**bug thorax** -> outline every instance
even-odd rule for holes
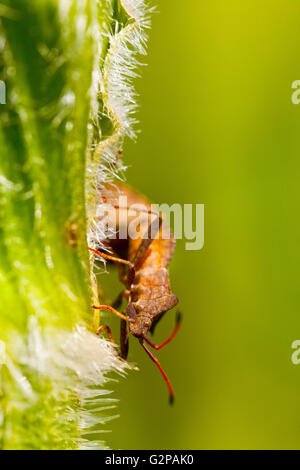
[[[151,320],[148,316],[140,315],[141,316],[137,316],[134,320],[129,323],[129,330],[131,334],[137,337],[142,337],[147,333],[150,328],[152,324]]]

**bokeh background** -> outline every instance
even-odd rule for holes
[[[168,406],[166,387],[160,375],[135,340],[131,340],[129,359],[138,364],[140,371],[130,373],[127,379],[113,385],[114,395],[120,397],[120,418],[107,425],[113,432],[104,436],[111,447],[129,449],[300,448],[300,367],[291,363],[292,342],[300,337],[300,308],[299,281],[300,259],[299,180],[300,174],[300,107],[291,103],[292,82],[300,78],[300,4],[295,0],[249,0],[207,1],[157,0],[159,14],[154,14],[146,67],[141,68],[142,78],[136,83],[139,92],[141,131],[137,143],[127,143],[124,156],[129,167],[127,181],[158,203],[205,203],[205,247],[200,251],[185,251],[184,241],[178,241],[171,267],[172,288],[179,298],[184,317],[182,329],[176,340],[159,353],[159,358],[170,376],[176,392],[176,401],[173,407]],[[161,322],[155,333],[156,341],[164,340],[172,330],[175,314],[173,310]],[[103,283],[109,289],[108,277],[103,275]],[[107,292],[112,298],[116,292]]]

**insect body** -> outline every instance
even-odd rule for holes
[[[164,224],[160,215],[151,211],[149,202],[144,198],[127,186],[123,185],[117,189],[127,196],[128,206],[131,212],[135,204],[143,204],[146,208],[146,221],[140,223],[141,237],[136,239],[129,236],[125,239],[107,240],[106,243],[113,253],[113,256],[95,250],[91,250],[101,257],[115,262],[127,268],[127,272],[121,271],[121,279],[126,288],[119,296],[113,306],[101,306],[96,308],[109,310],[121,317],[121,356],[126,359],[128,352],[128,332],[138,338],[141,345],[153,362],[157,365],[167,384],[171,401],[173,401],[174,395],[170,382],[157,359],[145,343],[157,351],[170,342],[178,331],[180,324],[180,314],[178,314],[174,331],[166,341],[160,345],[156,345],[148,336],[148,331],[153,332],[155,326],[163,314],[177,305],[179,299],[171,292],[168,267],[173,255],[175,242],[172,232]],[[128,301],[126,311],[122,314],[115,310],[120,307],[123,297],[127,297]],[[121,227],[122,221],[121,213],[124,209],[119,208],[119,230]],[[133,210],[136,214],[139,209]],[[147,221],[150,215],[150,222]],[[116,193],[116,189],[111,192]]]

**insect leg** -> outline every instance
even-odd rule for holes
[[[177,312],[176,321],[174,329],[170,336],[160,345],[156,345],[150,338],[145,335],[144,338],[147,343],[156,350],[160,350],[161,349],[171,341],[176,335],[180,327],[182,317],[180,312]]]
[[[142,337],[139,341],[141,345],[146,352],[150,358],[156,365],[163,376],[164,379],[167,385],[169,392],[169,399],[171,405],[174,401],[174,394],[173,389],[171,385],[170,381],[163,369],[158,360],[143,342],[143,341]]]
[[[102,305],[98,306],[93,306],[94,309],[99,310],[108,310],[112,313],[124,320],[127,321],[129,321],[125,315],[117,311],[117,310],[110,306],[106,305]]]
[[[121,353],[121,357],[125,359],[126,359],[128,354],[129,344],[127,322],[133,321],[134,322],[136,320],[137,316],[136,311],[132,303],[133,302],[128,302],[127,308],[126,311],[127,317],[127,321],[121,320],[121,335],[120,339]]]
[[[119,309],[120,305],[121,307],[122,300],[124,297],[128,297],[129,293],[129,291],[125,290],[121,292],[120,293],[116,299],[112,304],[112,307],[115,309]]]
[[[121,322],[121,333],[120,350],[121,348],[120,354],[123,359],[126,359],[128,355],[128,338],[127,321],[126,321],[122,319]],[[112,343],[115,343],[115,341],[111,330],[109,326],[105,325],[103,325],[98,328],[97,333],[99,335],[102,331],[106,330],[109,337]]]
[[[129,287],[133,282],[135,275],[135,269],[134,265],[130,261],[103,253],[99,251],[92,248],[89,248],[90,251],[96,254],[104,259],[110,260],[115,262],[118,263],[124,264],[128,266],[128,272],[127,281]]]
[[[128,355],[129,344],[128,337],[127,321],[123,319],[121,319],[120,338],[120,354],[123,359],[126,359]],[[128,295],[128,291],[126,290],[120,293],[115,301],[112,305],[113,308],[118,309],[120,306],[122,302],[123,297],[129,296]]]
[[[112,307],[110,306],[103,305],[99,306],[93,306],[93,308],[98,309],[106,309],[117,315],[117,316],[121,318],[121,332],[120,347],[121,351],[120,351],[122,359],[126,359],[128,354],[128,336],[127,323],[129,320],[127,317],[116,310]],[[109,327],[107,326],[102,326],[97,330],[97,334],[106,329],[110,338],[113,343],[115,343],[113,336]]]
[[[127,323],[125,320],[121,320],[121,325],[120,344],[120,354],[123,359],[127,359],[129,347],[129,341],[128,334]]]
[[[106,325],[103,325],[99,327],[97,331],[97,334],[99,334],[103,331],[106,330],[109,337],[112,343],[115,343],[115,341],[112,333],[110,327]]]

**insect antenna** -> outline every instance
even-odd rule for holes
[[[143,342],[143,340],[142,338],[139,340],[141,345],[146,352],[150,358],[156,365],[163,376],[164,379],[167,385],[169,392],[169,400],[170,404],[173,404],[174,400],[174,392],[169,379],[165,372],[164,371],[158,360]]]
[[[176,335],[179,329],[181,324],[182,316],[180,312],[177,312],[176,319],[175,327],[174,327],[173,331],[169,337],[160,345],[155,344],[147,335],[144,335],[143,337],[148,344],[156,350],[160,350],[161,349],[169,343]]]

